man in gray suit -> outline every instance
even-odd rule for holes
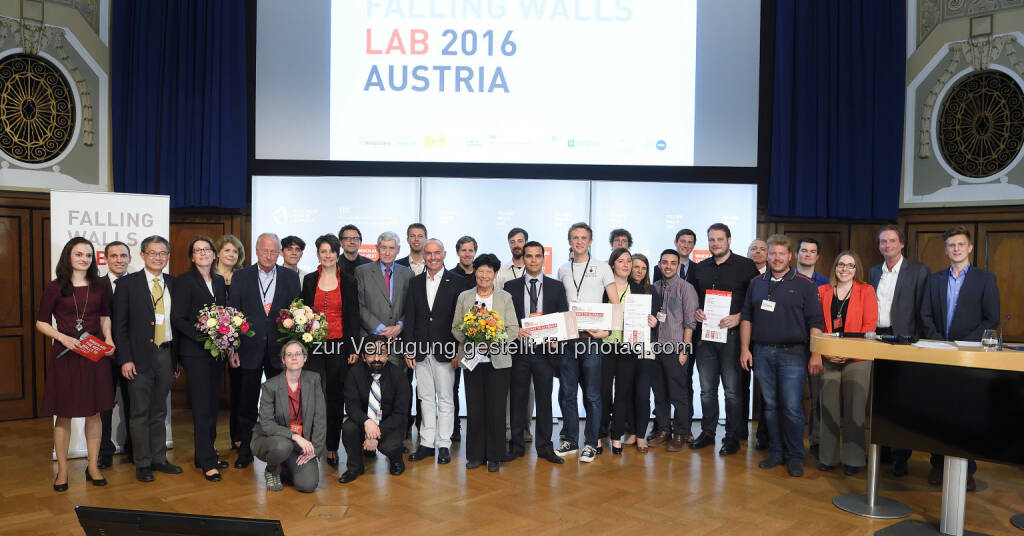
[[[405,302],[410,281],[414,275],[412,269],[394,262],[400,250],[400,239],[394,232],[383,232],[378,238],[376,244],[378,261],[358,266],[355,271],[360,307],[360,319],[363,335],[379,335],[397,343],[404,328]],[[411,385],[414,370],[406,366],[403,356],[395,346],[389,354],[388,360],[400,368],[405,370],[408,381]],[[408,414],[411,415],[411,398]],[[411,430],[412,419],[408,419]]]
[[[878,301],[878,316],[877,333],[884,335],[921,336],[922,330],[919,313],[929,272],[927,267],[904,257],[902,253],[905,243],[905,234],[898,225],[889,224],[882,227],[878,234],[879,251],[884,256],[884,262],[871,268],[869,274],[869,282],[875,288]],[[905,449],[893,448],[890,453],[893,461],[892,474],[898,477],[907,475],[908,470],[907,460],[912,452]],[[889,458],[888,447],[883,447],[883,458]]]

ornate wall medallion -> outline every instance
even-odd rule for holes
[[[957,82],[947,95],[938,120],[938,139],[942,156],[953,170],[965,177],[978,178],[990,177],[1002,171],[1014,161],[1024,142],[1024,93],[1019,85],[1008,75],[998,70],[986,70],[969,75]]]
[[[68,81],[56,66],[42,57],[24,54],[14,54],[0,60],[0,149],[12,159],[29,164],[42,164],[53,160],[60,156],[68,146],[73,136],[76,122],[74,94]]]

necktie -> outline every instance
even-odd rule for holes
[[[380,373],[371,373],[372,378],[373,380],[371,385],[367,415],[372,420],[379,425],[381,420],[381,398]]]
[[[163,290],[160,285],[158,277],[154,277],[151,291],[155,315],[163,316],[164,312],[163,294]],[[165,335],[165,323],[161,317],[161,321],[155,326],[153,340],[155,345],[159,346],[163,344]]]
[[[390,301],[392,296],[391,291],[391,280],[392,270],[390,267],[386,267],[385,270],[385,278],[384,276],[386,291]]]
[[[533,277],[530,281],[529,295],[530,301],[530,314],[535,314],[538,310],[538,306],[537,279]]]

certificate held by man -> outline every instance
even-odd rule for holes
[[[577,302],[570,304],[570,311],[574,313],[576,317],[576,323],[579,330],[605,330],[610,331],[618,328],[615,321],[617,315],[618,325],[621,325],[622,319],[621,308],[616,316],[616,307],[609,303],[585,303]]]
[[[562,341],[577,337],[578,328],[576,324],[576,318],[573,312],[562,312],[528,317],[520,320],[520,333],[526,332],[534,343],[549,341]]]
[[[701,340],[710,342],[721,343],[727,343],[728,329],[720,327],[720,323],[722,319],[729,315],[730,311],[732,296],[732,292],[728,291],[714,290],[710,289],[706,291],[704,306],[703,310],[706,317],[705,321],[702,323]]]

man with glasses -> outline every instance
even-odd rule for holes
[[[254,336],[242,338],[239,349],[231,355],[230,365],[241,369],[239,413],[240,440],[239,455],[233,467],[246,468],[253,460],[250,444],[253,428],[256,424],[262,376],[273,377],[281,371],[281,343],[277,332],[276,318],[280,310],[288,307],[292,301],[300,296],[300,283],[296,272],[275,264],[281,252],[281,243],[276,234],[264,233],[258,236],[256,243],[257,264],[236,271],[233,276],[231,292],[228,299],[228,305],[241,311],[246,317]]]
[[[343,273],[350,277],[355,277],[355,271],[358,266],[373,262],[372,260],[359,254],[359,250],[362,243],[362,238],[361,233],[357,226],[348,223],[339,230],[339,238],[342,250],[342,254],[339,256],[338,263]]]
[[[114,319],[113,337],[122,374],[128,381],[128,388],[132,404],[129,423],[133,440],[133,451],[137,479],[142,482],[154,481],[153,471],[175,474],[182,472],[182,468],[169,462],[166,456],[166,433],[167,397],[174,379],[180,374],[181,368],[173,349],[173,333],[169,322],[172,312],[171,292],[175,278],[162,273],[168,262],[169,244],[165,238],[153,235],[143,240],[141,246],[146,268],[128,276],[117,284],[112,308]]]

